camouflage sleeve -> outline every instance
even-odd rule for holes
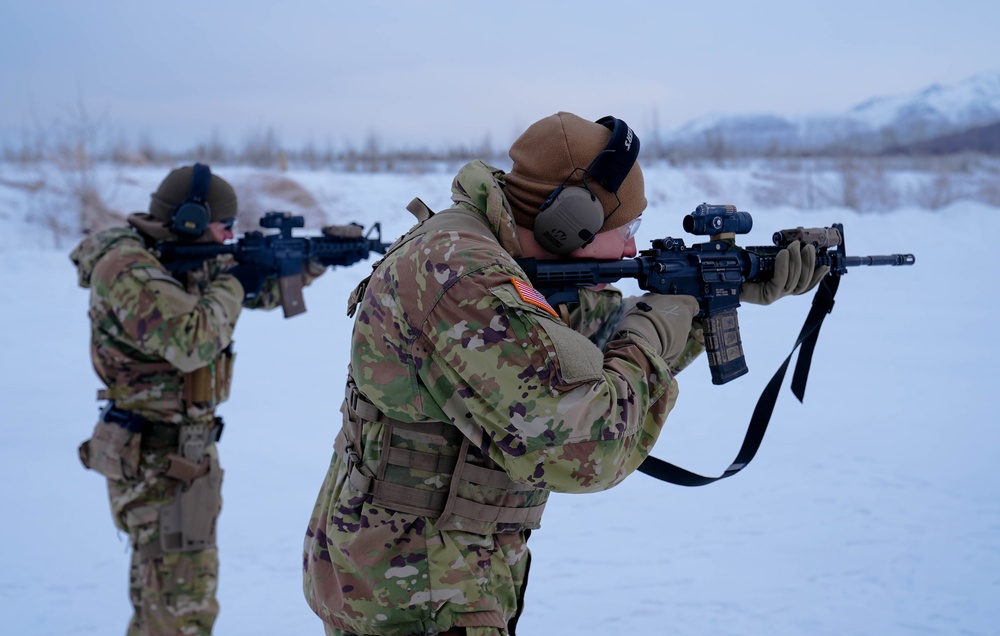
[[[621,318],[623,311],[623,301],[621,292],[616,288],[610,285],[601,290],[595,290],[588,288],[579,288],[579,303],[572,305],[569,317],[569,326],[587,337],[597,346],[603,350],[614,334],[616,322]]]
[[[623,300],[621,292],[611,285],[600,291],[584,288],[580,288],[580,302],[572,306],[570,313],[570,326],[589,338],[594,344],[603,349],[616,331],[616,325],[623,315],[625,306],[636,301],[638,297],[631,297]],[[675,362],[670,365],[670,372],[675,375],[684,369],[704,351],[704,340],[703,329],[700,321],[695,320],[683,351]]]
[[[117,320],[138,351],[165,359],[182,372],[189,372],[211,363],[230,342],[241,307],[242,288],[233,276],[222,276],[206,283],[203,294],[199,296],[188,293],[179,282],[165,271],[150,267],[130,268],[116,279],[108,290],[108,300]]]
[[[565,492],[587,492],[610,488],[636,469],[650,451],[677,396],[677,386],[664,360],[644,343],[626,338],[612,338],[603,352],[586,337],[563,324],[545,308],[524,300],[512,283],[497,279],[487,280],[488,295],[483,293],[483,282],[467,277],[454,285],[429,315],[425,332],[431,359],[418,373],[445,415],[518,481],[549,490]]]

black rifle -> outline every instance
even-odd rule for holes
[[[361,225],[336,226],[324,230],[324,235],[309,237],[292,236],[292,229],[304,227],[304,217],[285,212],[267,212],[260,220],[261,228],[278,229],[277,233],[265,234],[259,231],[247,232],[235,242],[224,244],[195,244],[175,242],[159,243],[154,247],[166,268],[176,275],[200,266],[205,261],[224,254],[232,254],[237,262],[253,264],[278,279],[285,318],[294,316],[306,311],[302,290],[302,274],[305,261],[315,258],[325,265],[347,266],[368,258],[372,251],[384,255],[390,245],[381,241],[381,223],[375,223],[365,235]]]
[[[752,228],[752,218],[749,213],[738,211],[734,205],[710,205],[705,203],[683,219],[684,229],[694,235],[711,235],[708,242],[686,246],[683,239],[666,238],[653,240],[651,249],[641,251],[636,258],[615,261],[581,260],[556,261],[529,259],[517,260],[533,284],[552,304],[578,302],[578,288],[632,278],[637,279],[640,289],[659,294],[689,295],[698,299],[704,327],[706,350],[714,384],[723,384],[747,373],[739,330],[737,314],[742,283],[769,280],[773,274],[776,255],[795,239],[817,247],[817,266],[830,266],[830,277],[840,277],[851,267],[866,265],[914,265],[915,259],[911,253],[881,256],[848,257],[844,251],[844,230],[840,223],[827,228],[782,230],[774,234],[772,246],[739,248],[735,243],[735,235],[748,233]]]
[[[684,219],[684,230],[695,235],[710,235],[710,241],[686,247],[681,239],[666,238],[654,240],[651,249],[642,251],[637,258],[617,261],[578,260],[574,261],[540,261],[522,258],[518,261],[536,288],[553,304],[577,301],[580,287],[614,282],[624,278],[636,278],[641,289],[654,293],[690,295],[698,299],[713,384],[723,384],[747,373],[737,318],[742,283],[765,281],[772,277],[776,255],[795,239],[817,247],[817,265],[830,267],[830,272],[819,284],[809,313],[791,352],[766,386],[754,410],[742,445],[735,459],[723,473],[714,477],[703,476],[652,456],[646,458],[637,470],[658,479],[683,486],[701,486],[735,475],[750,463],[762,442],[785,374],[795,350],[801,348],[791,384],[792,393],[802,402],[812,355],[824,317],[831,312],[840,279],[851,267],[876,265],[907,266],[916,263],[913,254],[853,257],[845,254],[843,225],[839,224],[824,228],[782,230],[773,234],[773,246],[739,248],[735,244],[735,235],[748,233],[752,227],[752,217],[734,206],[702,204]]]

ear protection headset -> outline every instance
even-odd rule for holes
[[[539,244],[548,251],[562,255],[589,244],[604,225],[606,215],[601,203],[586,184],[588,174],[608,191],[615,195],[635,162],[639,151],[639,139],[624,121],[607,115],[596,122],[611,130],[611,137],[606,147],[600,152],[586,169],[575,168],[539,208],[541,212],[535,217],[534,234]],[[565,187],[566,183],[578,169],[584,172],[583,187]]]
[[[171,220],[171,229],[180,240],[191,240],[201,237],[207,229],[211,219],[211,211],[207,201],[207,197],[211,182],[211,172],[209,166],[197,162],[193,167],[192,179],[188,196],[176,207]]]

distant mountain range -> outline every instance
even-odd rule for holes
[[[995,154],[1000,152],[1000,71],[980,74],[952,86],[933,85],[913,93],[869,99],[842,114],[786,116],[769,114],[701,117],[661,136],[661,145],[668,154],[709,157],[816,154],[944,153],[970,150]]]

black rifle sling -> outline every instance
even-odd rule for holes
[[[825,276],[821,282],[814,297],[812,305],[800,336],[801,347],[791,384],[791,390],[801,403],[804,399],[804,392],[814,350],[823,321],[826,315],[832,312],[834,304],[834,299],[840,280],[840,274]],[[806,326],[812,324],[816,325],[809,333],[805,334]]]
[[[783,380],[792,357],[801,345],[791,387],[792,391],[801,402],[803,398],[811,360],[822,323],[826,315],[832,312],[835,296],[840,280],[840,275],[832,274],[823,278],[814,297],[812,306],[793,348],[764,389],[753,412],[743,443],[735,459],[722,475],[709,477],[697,474],[652,456],[647,457],[639,467],[639,471],[662,481],[684,486],[702,486],[734,475],[747,466],[754,457],[761,444],[772,414]]]

